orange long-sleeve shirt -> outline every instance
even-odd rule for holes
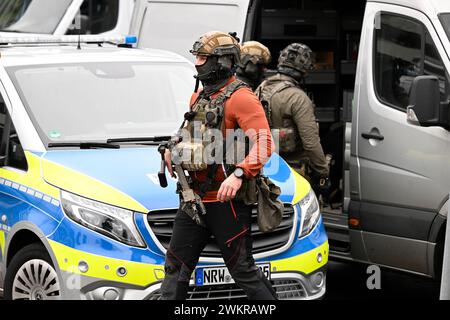
[[[224,112],[223,132],[226,134],[226,130],[239,128],[244,131],[252,143],[252,147],[249,152],[246,158],[236,166],[243,169],[246,178],[251,178],[257,175],[261,169],[270,157],[274,149],[274,145],[272,139],[268,122],[262,106],[259,100],[249,87],[237,89],[225,103]],[[197,182],[204,182],[208,171],[193,172],[189,175]],[[203,199],[204,202],[213,202],[217,201],[217,190],[212,190],[207,192]],[[215,181],[220,182],[225,181],[226,177],[222,166],[219,166],[215,176]],[[225,88],[228,85],[234,81],[236,77],[232,77],[226,85],[218,92],[212,95],[212,98],[216,98]],[[193,93],[190,104],[191,108],[197,99],[199,93]]]

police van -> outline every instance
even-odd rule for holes
[[[49,35],[82,34],[101,34],[105,35],[128,34],[135,0],[9,0],[0,2],[0,36],[29,36],[30,34]]]
[[[320,136],[325,153],[332,156],[330,177],[332,188],[329,196],[325,198],[324,218],[330,240],[331,255],[336,258],[375,264],[431,277],[439,277],[441,265],[450,186],[450,140],[448,111],[450,98],[450,0],[309,0],[287,1],[263,0],[137,0],[131,30],[139,37],[139,46],[169,49],[190,58],[187,49],[198,36],[209,30],[236,31],[243,41],[258,40],[271,50],[273,58],[268,75],[275,73],[279,52],[291,42],[306,43],[316,54],[315,70],[306,77],[304,87],[315,104],[316,115],[320,125]]]
[[[181,123],[195,85],[193,64],[180,56],[166,51],[129,48],[137,40],[132,37],[63,36],[52,38],[0,38],[0,287],[7,299],[159,299],[161,283],[164,277],[164,263],[179,202],[175,180],[169,179],[167,188],[161,188],[158,178],[160,167],[159,145],[163,136],[173,135]],[[316,299],[325,295],[328,241],[316,197],[307,182],[292,170],[278,155],[274,154],[263,170],[282,188],[281,199],[285,206],[282,222],[274,232],[262,233],[257,229],[256,208],[253,215],[253,250],[257,264],[271,281],[280,299]],[[237,288],[225,267],[218,247],[212,238],[201,255],[200,263],[192,276],[189,299],[245,298],[244,292]]]

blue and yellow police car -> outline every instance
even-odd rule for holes
[[[194,69],[191,63],[179,56],[165,51],[129,48],[134,39],[129,37],[108,38],[63,36],[56,38],[18,38],[0,39],[0,285],[6,299],[96,299],[107,300],[130,299],[159,299],[161,282],[164,278],[164,261],[179,200],[175,192],[177,182],[171,179],[167,189],[160,188],[157,174],[161,164],[156,142],[150,137],[173,134],[181,121],[192,91]],[[309,184],[275,154],[265,166],[265,173],[282,188],[281,199],[285,205],[282,223],[274,232],[262,233],[257,228],[255,208],[253,228],[253,252],[258,265],[270,279],[280,299],[316,299],[325,295],[326,267],[328,259],[328,242],[317,199]],[[198,267],[193,274],[188,299],[230,299],[244,297],[244,293],[236,286],[225,267],[217,246],[211,241],[202,254]]]

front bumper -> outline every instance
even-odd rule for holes
[[[322,269],[308,276],[293,272],[289,273],[273,273],[271,281],[273,287],[276,291],[279,300],[313,300],[322,298],[326,291],[326,271]],[[161,281],[144,289],[128,288],[124,286],[103,286],[85,293],[82,299],[97,300],[117,300],[121,299],[128,300],[157,300],[161,299]],[[245,293],[235,284],[216,286],[212,286],[196,287],[192,281],[188,294],[188,300],[223,300],[242,299],[246,298]]]
[[[101,300],[128,300],[159,299],[161,283],[164,277],[163,264],[147,264],[109,258],[90,254],[69,248],[57,243],[53,243],[52,247],[59,265],[61,280],[61,285],[64,299]],[[272,284],[276,290],[279,299],[298,299],[307,300],[320,299],[326,292],[326,265],[328,261],[328,242],[324,242],[321,246],[297,256],[270,261],[272,270],[271,277]],[[232,299],[245,298],[245,293],[234,284],[219,286],[208,286],[196,287],[192,280],[188,299]],[[80,261],[84,268],[80,269]]]

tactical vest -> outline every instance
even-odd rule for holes
[[[293,117],[278,119],[273,116],[272,107],[272,99],[275,94],[279,93],[288,88],[295,87],[297,86],[290,81],[284,80],[276,84],[269,91],[264,84],[259,87],[256,93],[257,96],[260,100],[266,114],[267,119],[273,135],[276,141],[279,141],[279,150],[281,154],[288,154],[293,153],[299,150],[299,145],[300,137],[295,123],[292,118]]]
[[[186,140],[183,136],[183,141],[176,146],[176,152],[180,158],[183,169],[190,171],[202,171],[207,169],[209,165],[215,165],[216,155],[207,152],[216,150],[210,146],[214,141],[213,135],[209,135],[209,129],[219,129],[222,138],[222,132],[224,117],[224,110],[226,101],[230,98],[232,94],[242,87],[248,87],[247,84],[239,80],[236,80],[222,90],[222,92],[215,98],[211,99],[200,94],[191,109],[190,116],[184,129],[184,133],[189,137]],[[227,146],[227,142],[224,138],[222,153],[216,156],[227,158],[226,152],[242,150],[242,144],[236,143]],[[236,157],[234,164],[241,162],[243,157]],[[238,153],[243,155],[245,152]]]

